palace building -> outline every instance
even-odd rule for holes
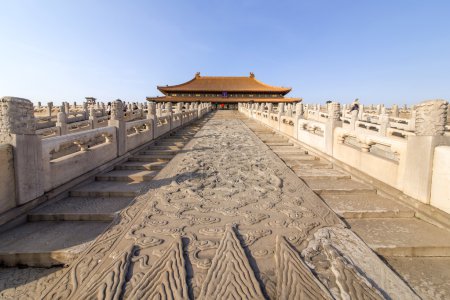
[[[264,83],[256,79],[253,73],[248,77],[201,76],[200,73],[196,73],[195,77],[191,80],[181,84],[170,86],[158,86],[157,89],[165,95],[158,97],[147,97],[147,101],[162,102],[170,102],[174,103],[181,102],[210,102],[216,107],[232,109],[237,109],[237,104],[249,102],[256,103],[281,103],[295,103],[301,101],[301,98],[289,98],[284,96],[292,90],[289,88],[272,86]]]

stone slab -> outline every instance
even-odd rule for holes
[[[353,230],[373,249],[381,255],[386,256],[450,256],[450,232],[418,219],[414,218],[378,218],[376,219],[348,219],[347,221]]]
[[[128,161],[132,161],[149,162],[166,162],[173,158],[173,155],[145,155],[139,154],[137,155],[132,156],[134,157],[130,157]]]
[[[310,169],[332,169],[333,165],[331,163],[320,160],[299,161],[297,160],[285,160],[285,162],[292,170],[297,171],[295,170]]]
[[[64,268],[60,267],[44,268],[0,268],[0,299],[10,300],[15,299],[36,299],[36,295],[40,292],[44,281],[49,282],[56,279],[63,272]]]
[[[76,221],[50,222],[31,222],[0,234],[0,239],[2,242],[0,246],[0,263],[9,266],[21,264],[32,266],[41,266],[45,267],[70,263],[108,226],[109,222],[80,222]]]
[[[32,211],[28,215],[28,220],[31,221],[94,221],[111,221],[119,211],[127,206],[134,199],[130,197],[107,197],[99,198],[77,197],[69,197],[58,201],[38,208]]]
[[[161,156],[168,155],[177,155],[175,154],[179,153],[180,149],[172,150],[161,150],[150,148],[151,149],[145,150],[140,152],[140,154],[151,155],[163,155]]]
[[[116,166],[115,167],[116,170],[160,170],[165,167],[167,163],[165,162],[153,162],[149,163],[145,162],[132,162],[128,161]]]
[[[271,146],[286,146],[290,147],[295,145],[294,144],[289,142],[265,142],[266,145]]]
[[[376,190],[372,187],[366,184],[358,182],[354,180],[350,179],[329,180],[317,179],[306,179],[305,181],[310,188],[314,191],[319,194],[332,193],[336,194],[341,193],[376,193]]]
[[[114,170],[96,176],[96,180],[101,181],[123,181],[127,182],[136,181],[148,181],[152,179],[156,175],[158,171],[140,170]]]
[[[296,169],[295,172],[300,178],[305,179],[312,179],[329,180],[346,179],[350,179],[351,177],[350,175],[341,171],[334,169]]]
[[[319,158],[315,156],[306,154],[299,154],[301,153],[295,154],[281,153],[277,153],[277,154],[281,159],[289,161],[303,161],[308,160],[306,161],[313,160],[319,160]]]
[[[307,154],[307,151],[304,149],[299,147],[293,146],[288,147],[284,146],[272,146],[271,149],[273,151],[278,154],[278,153],[297,154]]]
[[[122,182],[115,182],[101,181],[97,181],[78,188],[76,188],[70,191],[70,196],[81,197],[132,197],[136,196],[143,187],[145,187],[146,183],[134,182],[128,182],[130,183]]]
[[[399,217],[403,218],[414,217],[414,211],[401,204],[396,201],[373,194],[352,194],[342,195],[326,194],[322,195],[322,198],[336,213],[345,218],[392,218]]]
[[[450,299],[450,257],[385,257],[386,260],[393,269],[410,284],[411,287],[425,300],[446,299]]]

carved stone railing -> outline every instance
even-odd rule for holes
[[[105,127],[57,137],[49,138],[42,141],[42,155],[44,183],[44,191],[48,191],[69,181],[117,157],[116,134],[115,128],[111,127]]]
[[[8,187],[13,187],[14,194],[10,191],[7,199],[0,194],[0,214],[7,210],[30,202],[40,197],[45,193],[53,190],[119,157],[123,157],[130,151],[149,142],[153,139],[167,133],[176,128],[185,125],[211,111],[211,105],[202,104],[196,108],[192,107],[186,111],[168,112],[162,116],[157,116],[154,103],[148,110],[146,119],[125,122],[123,112],[123,102],[119,100],[113,102],[110,119],[105,116],[100,116],[91,109],[90,119],[68,124],[65,112],[57,112],[57,126],[36,131],[36,122],[33,111],[33,105],[29,100],[11,97],[0,98],[0,158],[1,170],[0,184],[4,174],[8,173],[5,168],[9,170],[11,165],[7,157],[14,158],[14,176],[8,176],[9,183]],[[3,155],[3,147],[12,149],[11,156]],[[89,129],[93,124],[108,123],[99,128]],[[47,136],[44,140],[37,134]],[[65,135],[60,135],[64,129]]]
[[[162,117],[157,117],[157,118],[154,131],[154,137],[156,138],[170,131],[170,116],[160,116]]]
[[[126,123],[126,132],[127,136],[126,141],[126,152],[136,148],[144,143],[153,139],[153,135],[152,120],[148,119],[139,120]]]
[[[413,110],[403,112],[404,116],[408,114],[412,118],[397,117],[401,114],[395,106],[388,113],[381,107],[377,107],[377,111],[384,112],[377,114],[362,112],[349,114],[345,105],[341,111],[339,103],[328,104],[326,113],[323,107],[312,107],[305,110],[300,104],[295,105],[295,111],[289,106],[287,112],[284,105],[280,105],[275,114],[273,110],[261,111],[249,104],[239,104],[239,111],[256,120],[329,157],[344,167],[366,174],[375,179],[402,192],[408,196],[427,204],[433,205],[439,201],[436,196],[430,198],[432,186],[431,177],[435,169],[439,169],[440,162],[433,161],[435,147],[441,145],[450,145],[450,128],[447,118],[448,102],[441,100],[420,102]],[[439,161],[450,161],[446,157],[448,150],[439,155]],[[446,207],[446,212],[450,213],[450,205],[440,203],[439,208]],[[441,188],[450,185],[450,176],[447,184],[440,183]],[[442,190],[434,191],[434,195],[442,195]]]

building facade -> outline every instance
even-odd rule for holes
[[[253,73],[246,77],[201,76],[198,72],[193,79],[182,84],[170,86],[158,86],[157,89],[165,96],[155,97],[147,97],[147,101],[162,102],[182,103],[201,102],[211,102],[213,106],[218,109],[237,109],[238,103],[298,103],[302,98],[289,98],[284,96],[292,90],[290,88],[271,86],[256,79]]]

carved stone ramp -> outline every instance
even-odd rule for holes
[[[298,253],[288,243],[285,238],[281,236],[277,236],[276,260],[277,266],[277,299],[332,299],[331,295],[317,278],[312,273],[308,266],[303,261]]]
[[[131,299],[188,299],[188,291],[186,279],[185,263],[183,255],[182,241],[180,237],[177,237],[170,247],[147,273],[142,278],[131,291],[127,297]]]
[[[91,244],[93,240],[107,228],[109,224],[123,208],[129,205],[132,200],[147,184],[167,163],[165,158],[163,162],[145,163],[132,162],[132,158],[127,162],[116,166],[114,170],[97,175],[94,182],[84,184],[69,191],[69,196],[60,200],[44,204],[28,213],[27,222],[0,234],[0,263],[9,266],[23,265],[38,267],[45,267],[69,264]],[[189,131],[181,129],[168,138],[175,140],[177,147],[168,145],[171,149],[166,157],[173,157],[187,142],[200,127],[191,124]],[[152,145],[141,151],[142,156],[164,156],[161,149],[154,151]],[[164,138],[154,143],[158,145]]]
[[[405,206],[394,198],[380,195],[377,190],[369,184],[355,180],[347,173],[336,168],[324,159],[320,159],[318,164],[305,164],[303,160],[285,160],[288,166],[307,184],[338,214],[345,219],[353,231],[357,233],[367,244],[387,261],[423,298],[429,299],[450,298],[450,284],[444,283],[443,278],[450,278],[450,268],[439,268],[440,264],[448,266],[450,233],[424,221],[416,218],[414,210]],[[295,146],[285,147],[281,151],[276,147],[270,146],[281,158],[286,152],[297,151],[301,154],[308,152],[298,142]],[[259,136],[265,126],[249,120],[245,123]],[[430,266],[418,269],[416,265],[423,265],[428,261]],[[312,153],[308,153],[315,158],[320,157]],[[329,168],[324,168],[327,164]]]
[[[335,298],[357,299],[396,298],[415,298],[414,293],[356,235],[341,235],[337,238],[317,239],[316,233],[321,232],[330,234],[346,227],[339,218],[291,169],[244,124],[237,113],[230,111],[220,111],[207,121],[189,142],[140,192],[130,205],[123,209],[104,232],[73,262],[54,277],[43,277],[36,286],[35,299],[79,299],[84,298],[127,299],[151,297],[153,291],[159,291],[159,296],[170,298],[187,293],[189,299],[240,296],[240,298],[277,299],[283,298],[283,287],[292,286],[291,279],[302,286],[295,285],[296,294],[318,298],[331,294]],[[283,236],[287,244],[277,245],[277,236]],[[363,253],[355,256],[352,252]],[[385,282],[395,282],[391,286]],[[157,289],[147,289],[151,285]]]
[[[249,263],[245,253],[231,226],[228,226],[221,241],[204,282],[198,298],[203,300],[210,299],[263,299],[264,297],[258,282]]]

